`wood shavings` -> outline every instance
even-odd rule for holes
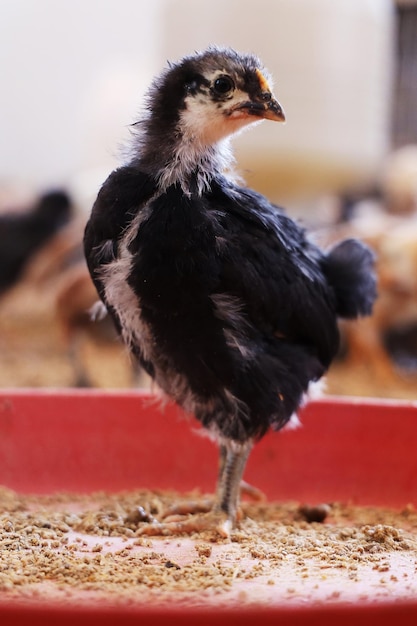
[[[417,514],[412,505],[398,511],[336,503],[326,505],[326,518],[323,522],[307,521],[301,517],[299,503],[244,503],[242,521],[228,541],[209,531],[172,538],[145,538],[139,535],[144,525],[162,519],[178,501],[187,512],[187,502],[202,498],[198,493],[183,494],[141,491],[115,494],[23,496],[6,489],[0,489],[0,598],[30,601],[46,597],[53,602],[150,603],[179,602],[195,606],[209,605],[258,604],[278,605],[299,603],[376,601],[385,598],[410,598],[417,593],[417,585],[414,581],[417,568]]]

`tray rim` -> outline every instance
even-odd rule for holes
[[[112,603],[101,606],[93,601],[89,604],[77,605],[75,601],[34,601],[0,598],[0,619],[2,624],[10,623],[16,626],[56,624],[59,618],[61,624],[72,623],[73,619],[79,621],[79,626],[96,623],[105,626],[117,622],[120,626],[134,623],[144,618],[156,625],[164,623],[185,625],[198,623],[203,625],[212,623],[214,619],[225,624],[232,620],[241,625],[254,624],[262,619],[263,625],[275,624],[279,618],[281,625],[311,624],[319,626],[336,623],[340,626],[351,624],[352,619],[356,619],[356,626],[368,625],[371,620],[378,620],[378,625],[391,624],[393,619],[401,620],[402,625],[415,624],[417,615],[417,599],[395,600],[396,599],[358,601],[358,603],[340,602],[319,603],[307,606],[295,603],[284,607],[267,607],[255,604],[246,608],[222,605],[218,607],[190,607],[182,603],[153,605],[140,604],[128,606]],[[153,395],[148,389],[83,389],[61,388],[27,388],[0,388],[0,402],[15,397],[29,397],[41,399],[47,397],[65,398],[69,396],[102,398],[109,397],[146,398]],[[360,406],[395,407],[417,410],[417,401],[367,397],[334,396],[325,395],[308,403]]]

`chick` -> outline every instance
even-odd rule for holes
[[[23,213],[15,212],[7,212],[0,215],[0,295],[14,285],[21,278],[31,259],[68,223],[71,217],[72,209],[70,198],[63,190],[52,190],[39,197],[33,207]]]
[[[236,184],[226,173],[233,162],[228,137],[250,124],[264,120],[284,121],[284,111],[271,92],[271,78],[255,56],[212,47],[168,66],[149,88],[144,115],[137,124],[130,162],[112,173],[101,188],[85,231],[85,252],[90,273],[100,296],[128,347],[165,395],[196,417],[219,443],[221,463],[212,518],[207,517],[207,525],[216,524],[226,535],[236,523],[239,500],[239,487],[251,448],[270,428],[278,430],[288,422],[302,402],[310,383],[324,375],[339,347],[337,316],[352,317],[370,313],[376,292],[372,253],[358,241],[346,240],[326,254],[308,240],[303,229],[259,193]],[[175,527],[180,531],[187,527],[180,524]]]

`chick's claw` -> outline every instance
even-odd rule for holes
[[[240,492],[248,497],[253,501],[258,502],[266,502],[267,498],[265,494],[258,488],[250,484],[243,480],[240,483]]]
[[[148,536],[172,536],[197,533],[208,531],[214,532],[224,538],[229,539],[232,528],[232,522],[222,512],[210,511],[211,512],[192,515],[181,519],[181,516],[174,516],[167,518],[162,522],[155,522],[151,524],[147,524],[138,530],[136,534]]]
[[[213,500],[202,500],[200,501],[186,501],[182,502],[172,505],[166,509],[162,515],[162,518],[166,521],[171,521],[171,517],[181,516],[200,513],[206,513],[210,511],[213,507]]]

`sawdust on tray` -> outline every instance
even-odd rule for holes
[[[141,491],[114,494],[23,496],[4,488],[0,492],[0,600],[76,602],[94,602],[148,604],[174,601],[196,606],[206,605],[266,603],[270,606],[286,603],[349,602],[410,598],[417,593],[417,584],[414,580],[417,563],[417,513],[410,504],[400,511],[335,503],[312,506],[296,503],[243,503],[243,518],[229,540],[212,531],[172,537],[149,537],[142,534],[145,527],[163,518],[175,504],[203,498],[199,493],[184,494]]]

